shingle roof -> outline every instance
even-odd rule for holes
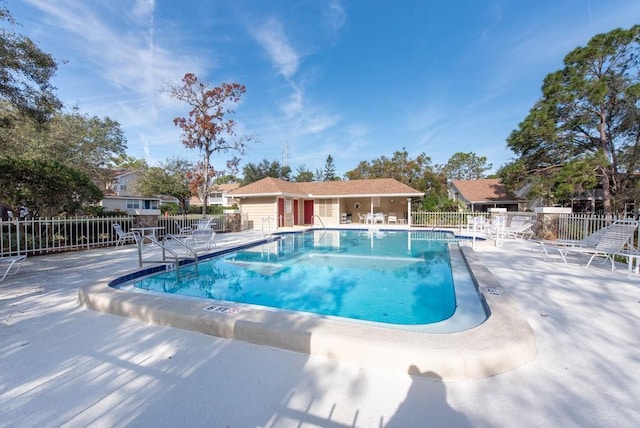
[[[425,194],[391,178],[318,182],[290,182],[270,177],[261,180],[239,188],[228,194],[234,197],[241,197],[275,195],[282,195],[308,197],[338,197],[361,196],[373,196],[420,197]]]
[[[223,183],[215,186],[214,189],[219,190],[223,192],[229,192],[239,188],[240,186],[239,184],[235,183]]]
[[[452,180],[451,185],[456,188],[462,198],[470,202],[476,203],[481,202],[506,202],[523,201],[524,199],[518,197],[508,192],[505,186],[501,183],[499,179],[480,179],[476,180]]]

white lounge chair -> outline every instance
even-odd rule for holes
[[[0,280],[1,282],[7,276],[16,274],[20,269],[24,260],[26,259],[27,255],[16,255],[14,256],[0,257],[0,266],[7,264],[7,266]]]
[[[616,220],[614,223],[592,234],[581,242],[577,241],[573,243],[558,243],[540,242],[545,256],[549,256],[549,250],[554,250],[558,252],[562,260],[567,264],[566,256],[570,254],[589,256],[589,259],[585,266],[588,267],[596,257],[602,257],[606,260],[610,260],[613,272],[615,266],[614,255],[623,252],[633,237],[638,226],[638,222],[634,220]]]
[[[121,244],[124,244],[131,240],[135,244],[138,240],[138,236],[139,236],[136,232],[132,231],[126,232],[123,231],[121,225],[118,223],[113,223],[113,227],[116,233],[117,237],[116,248]]]
[[[390,224],[392,223],[397,224],[397,216],[395,212],[391,212],[388,214],[387,223]]]
[[[505,228],[504,231],[505,237],[509,238],[522,239],[530,239],[534,236],[533,227],[534,223],[530,222],[526,222],[521,224],[513,224]]]
[[[384,214],[380,212],[379,213],[375,213],[373,217],[373,223],[378,224],[376,223],[380,223],[384,224],[385,222]]]
[[[537,244],[542,244],[548,247],[552,247],[557,246],[561,247],[568,246],[577,246],[590,247],[594,246],[598,243],[602,236],[610,226],[606,226],[599,229],[589,234],[581,239],[567,239],[547,240],[543,240],[533,241]]]

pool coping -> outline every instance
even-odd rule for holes
[[[165,326],[200,332],[218,337],[289,350],[357,364],[407,372],[411,374],[451,381],[473,380],[497,375],[519,368],[537,357],[536,343],[533,331],[511,297],[470,246],[461,245],[460,249],[490,313],[488,319],[479,326],[462,332],[442,334],[413,332],[349,322],[331,318],[311,317],[296,313],[270,310],[203,299],[169,299],[165,297],[120,289],[110,286],[113,278],[79,288],[78,302],[85,308]]]

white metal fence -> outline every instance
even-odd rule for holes
[[[474,218],[481,217],[488,221],[491,217],[491,213],[483,212],[437,212],[417,211],[412,213],[411,222],[412,226],[421,227],[451,228],[458,229],[467,227],[470,218]],[[507,217],[506,226],[509,226],[513,217],[527,217],[535,222],[535,213],[529,212],[501,212],[499,215]]]
[[[117,237],[113,228],[113,223],[120,223],[124,232],[129,231],[133,225],[134,218],[129,216],[120,217],[94,217],[38,219],[22,221],[0,221],[0,255],[34,254],[85,249],[116,245]],[[432,212],[419,211],[411,213],[411,226],[456,229],[467,228],[469,217],[490,217],[489,213],[470,212]],[[613,219],[601,216],[570,214],[560,216],[558,223],[558,239],[580,239],[610,223]],[[180,226],[191,226],[201,215],[187,215],[162,217],[158,218],[158,226],[163,227],[165,233],[177,234]],[[217,231],[228,230],[227,215],[212,216],[211,226]],[[507,218],[506,227],[514,216],[529,217],[532,221],[536,221],[536,214],[529,212],[506,212]],[[637,249],[640,236],[640,229],[634,244]],[[246,222],[242,221],[243,229]]]
[[[118,238],[113,227],[113,223],[120,223],[123,232],[128,232],[133,226],[134,217],[128,216],[120,217],[82,217],[37,219],[6,221],[0,220],[0,256],[23,254],[33,255],[54,252],[78,250],[116,245]],[[191,226],[201,215],[182,215],[178,216],[159,217],[157,226],[164,227],[164,233],[176,234],[181,226]],[[226,215],[210,216],[212,228],[217,231],[227,230]]]
[[[610,224],[617,219],[628,219],[624,217],[611,216],[607,217],[602,215],[578,214],[561,215],[558,220],[558,239],[571,240],[579,240],[587,236],[597,230]],[[636,232],[636,244],[640,235],[640,228]]]

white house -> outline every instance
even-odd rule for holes
[[[120,169],[113,171],[112,180],[106,184],[103,192],[105,196],[99,204],[107,211],[118,211],[131,215],[158,216],[161,214],[160,209],[161,199],[157,197],[145,197],[135,195],[135,182],[139,176],[139,172]]]
[[[229,193],[239,188],[241,184],[233,183],[226,183],[224,184],[219,184],[214,186],[208,198],[208,206],[218,206],[227,207],[233,205],[237,201]],[[197,196],[192,196],[189,202],[190,206],[203,206],[203,201]]]

